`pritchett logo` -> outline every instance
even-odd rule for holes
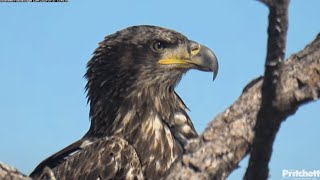
[[[282,172],[282,178],[288,179],[292,179],[299,180],[299,179],[304,180],[308,179],[312,180],[316,180],[320,179],[320,170],[304,170],[306,169],[301,170],[297,170],[289,169],[291,170],[285,169],[283,169]]]

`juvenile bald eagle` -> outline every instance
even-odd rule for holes
[[[135,26],[124,29],[106,37],[95,51],[92,59],[88,62],[85,76],[88,81],[86,87],[90,111],[91,127],[82,139],[72,144],[40,163],[31,174],[32,177],[39,178],[44,169],[49,169],[56,179],[155,179],[165,177],[173,163],[183,154],[185,143],[190,139],[198,136],[191,121],[186,112],[187,108],[174,89],[184,73],[191,69],[196,69],[204,71],[213,71],[215,77],[218,70],[218,65],[215,55],[206,47],[188,39],[183,35],[172,30],[153,26]]]

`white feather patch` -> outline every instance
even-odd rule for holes
[[[163,125],[160,118],[157,116],[154,118],[153,124],[153,128],[155,132],[155,138],[159,140],[161,139],[161,133],[163,130]]]
[[[187,117],[183,114],[179,112],[177,113],[175,113],[174,116],[175,121],[177,125],[179,125],[183,124],[187,122]]]
[[[87,140],[83,141],[83,142],[80,146],[81,150],[82,149],[87,146],[91,145],[93,142],[88,140]]]

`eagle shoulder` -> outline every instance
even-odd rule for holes
[[[65,156],[63,161],[58,165],[54,167],[50,167],[50,162],[48,162],[48,166],[54,175],[55,178],[60,180],[69,179],[132,179],[136,180],[143,179],[143,175],[141,169],[141,164],[138,157],[136,152],[132,146],[125,140],[121,138],[115,137],[104,137],[104,138],[89,140],[84,140],[78,147],[74,152],[69,152],[69,155]],[[34,177],[39,177],[43,176],[43,174],[30,174]],[[43,169],[45,169],[44,163],[40,163],[43,164]],[[51,158],[51,162],[55,160]],[[65,149],[61,151],[66,151]],[[79,144],[78,142],[75,143]]]

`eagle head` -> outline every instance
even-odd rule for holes
[[[215,54],[207,47],[189,39],[185,36],[175,31],[160,27],[143,25],[144,26],[135,26],[124,29],[106,37],[103,41],[99,43],[99,47],[95,50],[94,55],[87,65],[87,71],[85,76],[88,81],[86,88],[91,108],[90,116],[94,114],[93,110],[98,109],[95,105],[99,104],[102,98],[107,98],[111,104],[120,102],[126,97],[142,95],[144,92],[153,97],[153,88],[157,94],[162,93],[172,92],[184,73],[190,69],[197,69],[203,71],[212,71],[214,80],[218,72],[218,63]]]

